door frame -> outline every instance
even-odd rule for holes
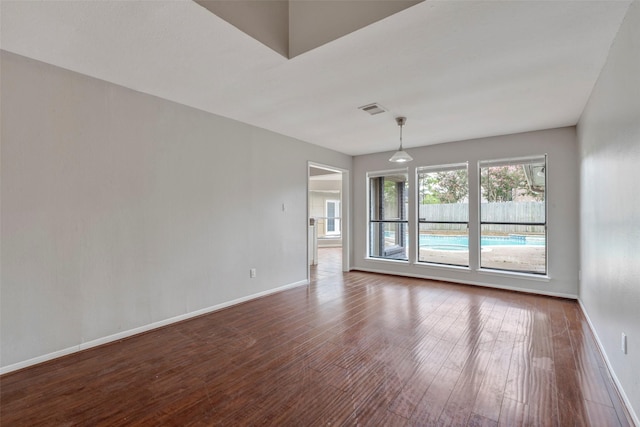
[[[307,281],[310,282],[309,249],[309,232],[308,232],[310,213],[310,209],[309,205],[310,199],[309,195],[310,191],[309,184],[311,176],[310,171],[311,167],[327,170],[341,174],[342,180],[340,203],[340,213],[342,232],[342,271],[346,272],[350,271],[350,250],[351,244],[350,240],[351,235],[350,224],[350,202],[351,198],[350,191],[350,174],[349,170],[334,166],[311,161],[307,161],[307,207],[306,226],[307,254],[306,258],[307,262]]]

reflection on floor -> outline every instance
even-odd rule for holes
[[[342,247],[331,247],[329,248],[318,248],[318,264],[314,266],[311,266],[310,272],[312,281],[342,274]]]

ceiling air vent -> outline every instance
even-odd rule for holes
[[[376,103],[372,103],[364,106],[358,107],[360,109],[370,114],[370,115],[374,115],[386,112],[386,111],[383,107]]]

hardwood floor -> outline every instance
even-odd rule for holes
[[[321,261],[312,272],[312,283],[127,339],[5,375],[0,378],[0,419],[3,426],[70,425],[300,425],[426,426],[434,425],[477,426],[630,426],[625,412],[578,305],[573,301],[424,280],[354,272],[342,274],[338,264]],[[323,250],[325,256],[340,259],[338,250]]]

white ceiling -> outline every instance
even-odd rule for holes
[[[408,116],[402,139],[406,148],[465,139],[573,125],[577,122],[631,1],[430,1],[426,1],[289,60],[249,36],[191,0],[115,1],[23,1],[1,0],[0,47],[5,50],[326,147],[351,155],[393,150],[398,142],[397,115]],[[356,108],[376,101],[389,111],[372,117]]]

